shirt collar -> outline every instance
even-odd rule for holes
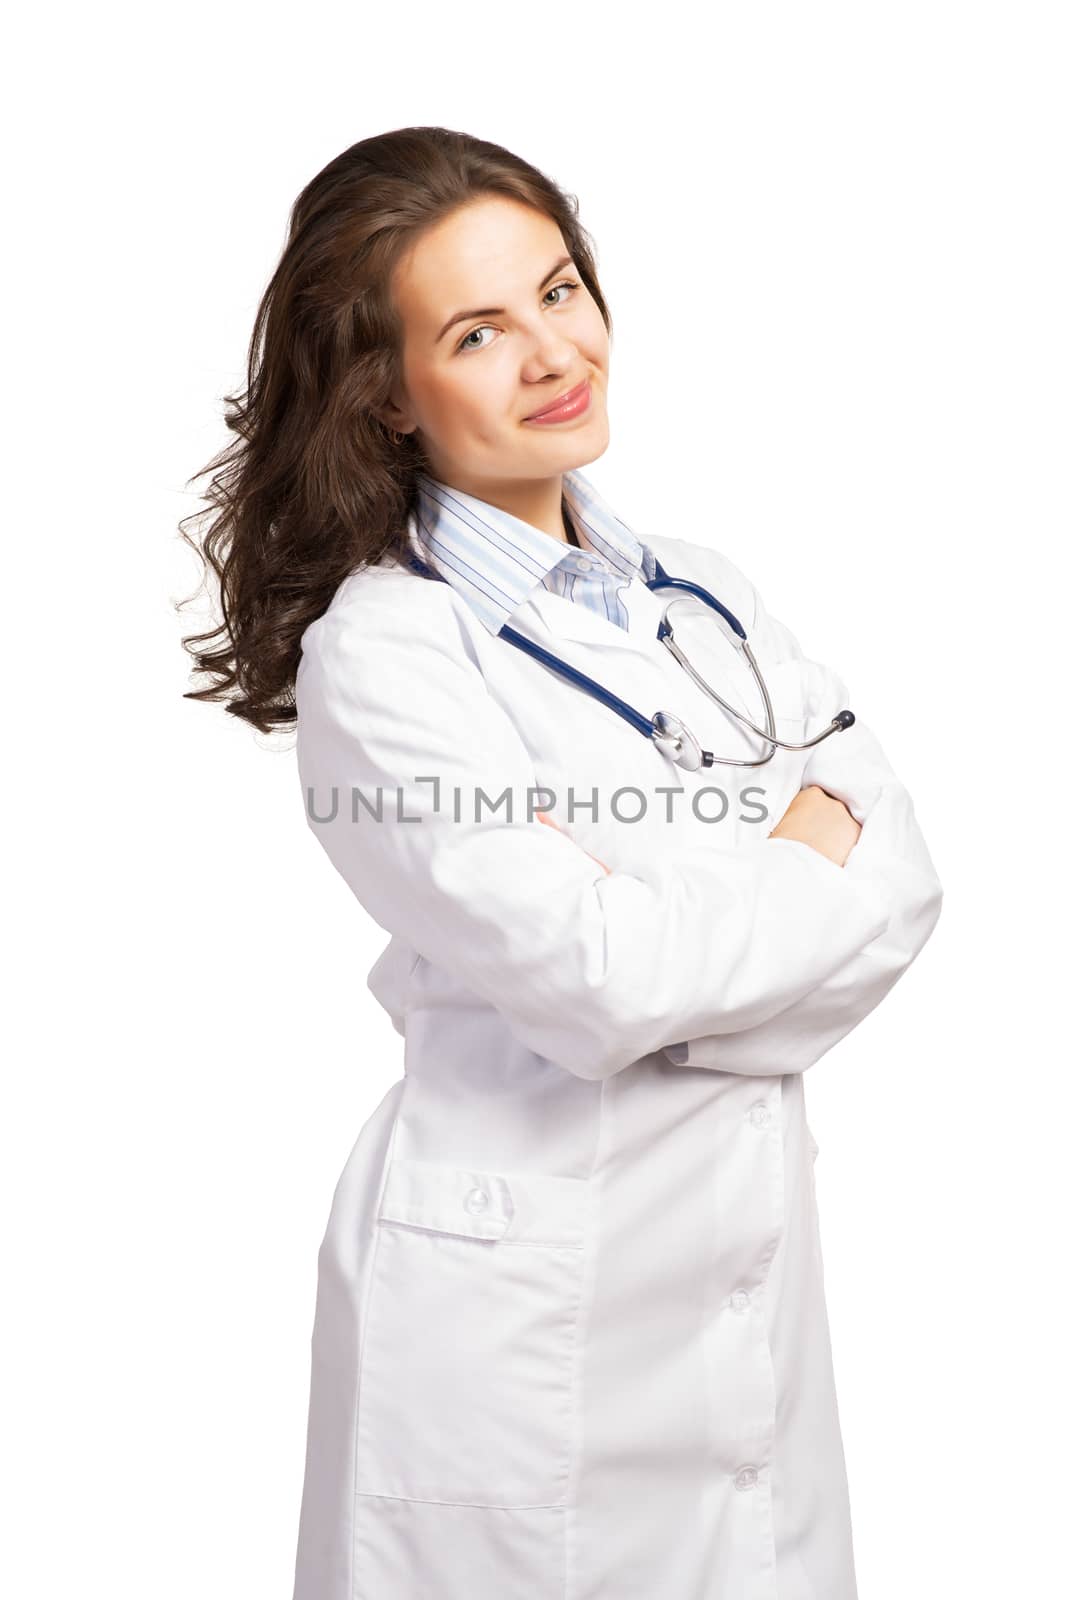
[[[627,583],[638,573],[643,580],[653,576],[656,560],[651,550],[622,522],[588,479],[577,468],[562,474],[562,493],[576,529],[591,548],[578,550],[502,509],[425,474],[418,476],[416,502],[409,521],[409,543],[414,553],[426,561],[462,594],[490,632],[496,633],[555,567],[562,565],[579,574],[587,570],[577,562],[593,563],[593,569]]]

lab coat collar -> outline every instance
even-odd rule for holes
[[[543,580],[561,561],[574,561],[580,552],[512,514],[421,473],[408,527],[409,551],[454,586],[489,632],[496,634],[506,622],[521,626],[529,605],[537,615],[543,608],[550,627],[568,637],[628,647],[627,629],[545,588]],[[655,569],[655,555],[613,511],[601,494],[576,468],[562,475],[563,497],[589,551],[597,553],[612,572],[625,577],[619,597],[634,625],[649,615],[635,595]],[[542,600],[560,602],[542,608]]]
[[[646,654],[665,649],[658,642],[658,631],[666,602],[636,577],[621,593],[631,622],[628,630],[570,600],[540,587],[516,611],[510,620],[516,631],[530,636],[532,630],[526,625],[532,620],[555,636],[583,642],[598,647]]]

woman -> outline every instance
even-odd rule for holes
[[[248,390],[230,424],[239,435],[212,487],[218,515],[204,546],[227,600],[220,648],[197,656],[231,711],[263,729],[293,721],[309,825],[368,913],[392,937],[367,981],[404,1039],[404,1071],[362,1129],[338,1185],[320,1256],[305,1480],[294,1600],[590,1600],[631,1595],[667,1600],[850,1600],[855,1591],[847,1486],[836,1406],[802,1073],[878,1004],[929,939],[942,892],[907,795],[863,721],[831,723],[849,700],[840,677],[809,659],[732,562],[699,542],[631,532],[581,470],[606,451],[610,319],[573,198],[503,148],[439,128],[407,128],[356,144],[319,173],[296,201],[287,245],[257,318]],[[716,758],[712,771],[687,762],[686,735],[669,719],[656,737],[513,639],[514,631],[647,717],[666,709]],[[768,691],[775,726],[737,638],[689,591],[649,588],[662,570],[707,589],[744,629]],[[708,695],[657,633],[667,604],[688,661],[737,715]]]

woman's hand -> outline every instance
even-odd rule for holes
[[[815,784],[804,788],[794,797],[783,816],[769,836],[796,839],[811,846],[837,865],[842,866],[860,835],[861,827],[843,803]],[[543,811],[536,811],[537,819],[570,837],[549,814]],[[587,855],[610,876],[611,870],[588,850]]]
[[[845,804],[815,784],[801,789],[791,802],[784,815],[768,836],[794,839],[808,844],[837,865],[842,866],[860,835],[862,826],[855,820]]]
[[[537,819],[555,828],[567,837],[566,830],[563,829],[546,813],[540,810],[535,813]],[[611,869],[607,868],[599,859],[595,857],[589,852],[584,852],[599,865],[606,874],[610,875]]]

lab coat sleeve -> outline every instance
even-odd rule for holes
[[[528,819],[527,795],[537,798],[538,778],[514,720],[491,695],[454,608],[461,603],[447,584],[403,585],[407,613],[370,593],[371,603],[332,609],[305,631],[297,679],[298,761],[308,824],[371,918],[496,1008],[528,1049],[582,1078],[603,1079],[671,1042],[758,1025],[795,1004],[887,930],[885,897],[861,874],[848,875],[801,841],[765,840],[741,853],[704,845],[654,861],[637,873],[606,871],[562,831]]]
[[[816,1062],[884,999],[929,940],[941,912],[943,889],[917,821],[911,796],[894,772],[871,728],[858,717],[853,726],[820,742],[809,753],[798,788],[816,784],[845,803],[862,830],[843,867],[827,863],[852,883],[867,885],[889,910],[887,929],[793,1002],[754,1027],[711,1035],[667,1047],[667,1057],[676,1063],[742,1074],[771,1075],[802,1071]],[[793,634],[765,611],[758,595],[755,614],[781,656],[795,657],[802,674],[808,711],[805,738],[823,729],[838,711],[851,705],[848,687],[834,670],[805,658]]]

